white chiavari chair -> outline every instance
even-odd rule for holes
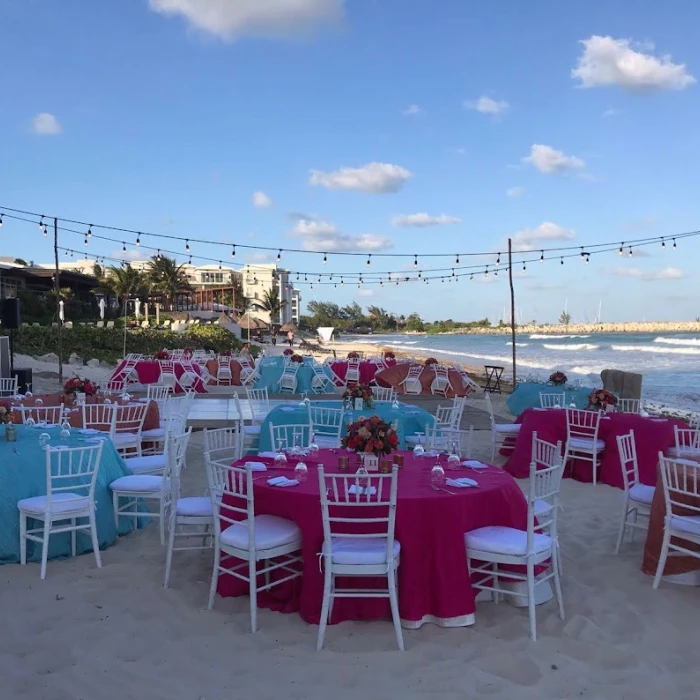
[[[302,542],[301,530],[293,521],[272,515],[255,515],[252,469],[236,467],[207,459],[207,474],[214,518],[214,560],[208,605],[208,610],[213,608],[219,574],[225,574],[247,582],[249,586],[251,631],[257,632],[257,594],[273,587],[301,576],[303,571]],[[272,572],[278,572],[272,581]]]
[[[312,429],[311,423],[275,425],[271,422],[269,426],[271,438],[272,450],[279,451],[286,449],[290,449],[296,446],[303,448],[309,448]]]
[[[115,404],[115,419],[111,435],[112,442],[119,453],[123,455],[135,452],[137,457],[142,455],[141,447],[143,426],[148,408],[148,404],[139,403],[125,405]]]
[[[254,423],[254,415],[251,413],[249,420],[244,412],[244,408],[237,393],[233,394],[239,418],[241,428],[242,444],[242,453],[256,449],[259,443],[261,431],[261,423]],[[248,411],[251,412],[251,407],[248,405]],[[245,422],[248,420],[252,421],[249,423]]]
[[[626,398],[618,398],[615,407],[615,412],[640,414],[642,404],[640,399]]]
[[[97,567],[101,568],[101,562],[95,516],[95,488],[103,447],[101,440],[94,445],[68,448],[45,448],[46,479],[46,495],[27,498],[17,502],[20,524],[20,560],[22,565],[26,565],[27,551],[27,539],[42,545],[41,570],[41,579],[45,580],[50,535],[71,532],[71,556],[77,555],[77,531],[87,531],[90,536]],[[43,522],[41,527],[27,529],[27,518]]]
[[[409,394],[418,395],[422,393],[422,385],[420,380],[423,370],[423,365],[410,365],[407,376],[398,384],[403,387],[405,394]]]
[[[341,434],[343,427],[344,410],[341,408],[330,408],[329,407],[307,405],[309,422],[311,425],[313,438],[314,442],[321,448],[339,448],[341,445]]]
[[[700,430],[691,428],[680,428],[674,425],[674,437],[675,443],[674,447],[668,448],[666,452],[668,457],[675,459],[694,459],[700,457]]]
[[[296,392],[298,382],[297,375],[301,363],[294,362],[290,362],[284,369],[279,381],[279,392],[282,393],[288,392],[292,394]]]
[[[564,460],[565,467],[570,459],[586,461],[592,463],[592,477],[593,485],[596,485],[600,454],[604,451],[606,446],[604,441],[598,438],[600,422],[602,415],[601,411],[588,411],[566,407],[567,425],[567,437],[565,445]]]
[[[246,387],[246,393],[251,412],[253,423],[262,424],[271,410],[268,389],[267,387],[253,389]]]
[[[26,425],[31,416],[35,424],[54,425],[59,425],[62,421],[64,414],[64,404],[54,406],[21,406],[22,423]]]
[[[398,582],[397,571],[400,564],[401,545],[395,538],[395,525],[397,501],[398,468],[394,466],[391,474],[381,474],[368,476],[325,474],[322,464],[318,469],[324,537],[322,555],[324,574],[324,590],[317,645],[318,652],[323,648],[327,624],[331,620],[334,598],[389,598],[398,649],[403,651],[404,645],[398,602]],[[387,577],[387,588],[341,588],[336,585],[336,577]],[[357,526],[366,531],[359,535]]]
[[[564,467],[560,458],[554,466],[538,469],[534,460],[530,466],[530,474],[527,498],[527,525],[525,530],[502,526],[487,526],[465,533],[468,568],[474,589],[489,591],[495,600],[504,595],[522,596],[522,592],[499,586],[499,579],[513,580],[525,582],[527,586],[530,638],[536,642],[535,586],[553,578],[555,596],[558,606],[560,619],[564,619],[564,611],[560,580],[558,548],[556,541],[559,491]],[[549,503],[549,509],[541,515],[535,516],[536,503],[543,501]],[[512,571],[513,565],[526,568],[526,574]],[[539,566],[546,567],[537,577],[534,569]],[[502,571],[501,566],[509,568]]]
[[[615,551],[617,555],[624,540],[625,530],[630,527],[633,536],[635,528],[646,532],[648,525],[648,520],[655,491],[655,486],[645,485],[640,482],[634,431],[630,431],[629,434],[617,436],[618,453],[623,477],[624,489],[623,511]],[[637,523],[639,515],[644,518],[645,522],[641,524]]]
[[[313,375],[311,383],[311,390],[315,393],[333,393],[334,383],[324,370],[324,365],[314,363],[312,366]]]
[[[442,428],[426,424],[426,447],[431,450],[438,450],[442,452],[452,453],[453,451],[463,459],[470,459],[471,455],[473,439],[473,426],[469,426],[468,430],[450,429]]]
[[[13,397],[17,395],[17,387],[18,389],[17,377],[10,378],[0,378],[0,397]]]
[[[360,379],[360,363],[359,359],[349,358],[348,363],[345,380],[345,384],[352,383],[359,383]]]
[[[145,388],[147,389],[146,398],[159,402],[167,400],[171,393],[170,387],[156,384],[150,384]]]
[[[222,428],[204,430],[205,457],[210,460],[216,462],[221,462],[230,465],[242,456],[242,437],[240,429],[240,422],[236,424]]]
[[[430,389],[432,394],[438,394],[447,397],[448,391],[454,391],[450,380],[447,366],[443,364],[432,365],[436,376],[431,383]]]
[[[513,450],[517,436],[520,430],[520,424],[512,423],[497,423],[492,404],[490,393],[486,392],[484,397],[491,424],[491,461],[494,461],[497,445],[505,449]]]
[[[83,404],[81,408],[82,410],[82,421],[83,429],[92,430],[97,430],[112,435],[115,429],[116,413],[116,404]]]
[[[565,392],[540,392],[539,397],[540,407],[548,409],[556,407],[562,408],[566,407],[566,399]]]
[[[657,589],[663,575],[668,555],[670,550],[685,556],[700,558],[700,551],[697,547],[700,543],[700,464],[692,460],[680,459],[669,459],[659,452],[659,467],[661,472],[665,504],[664,535],[657,569],[653,583],[653,589]]]
[[[392,402],[398,399],[398,395],[396,391],[393,387],[388,387],[372,386],[371,388],[374,400],[378,402]]]
[[[216,379],[218,384],[225,382],[230,384],[232,380],[231,363],[231,356],[220,356],[217,357],[217,370]]]

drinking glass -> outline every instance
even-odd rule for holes
[[[367,469],[362,465],[356,470],[356,484],[363,494],[364,494],[370,483],[370,478]]]
[[[286,468],[288,461],[286,455],[281,451],[276,454],[274,461],[274,468]]]
[[[440,487],[444,486],[446,478],[444,468],[438,463],[433,466],[431,473],[431,483],[433,486]]]
[[[47,446],[49,444],[50,440],[50,435],[45,432],[40,434],[39,439],[40,444],[42,448]]]
[[[308,467],[303,461],[299,461],[296,465],[294,471],[294,478],[301,483],[306,481],[308,477]]]
[[[25,425],[30,426],[30,427],[35,426],[36,422],[31,413],[30,413],[25,421]]]
[[[418,458],[422,458],[425,454],[425,450],[421,443],[417,443],[414,448],[413,452],[414,456]]]
[[[35,406],[43,406],[44,403],[42,399],[38,398],[37,398],[35,402]]]
[[[319,451],[319,447],[315,440],[315,437],[312,433],[309,448],[309,452],[311,456],[317,456]]]
[[[461,467],[461,460],[457,450],[457,443],[453,441],[450,454],[448,457],[447,463],[448,469],[457,469]]]

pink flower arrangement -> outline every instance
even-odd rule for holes
[[[89,396],[96,394],[96,387],[90,380],[81,378],[77,376],[67,380],[64,386],[64,393],[67,394],[83,393]]]
[[[589,396],[589,406],[598,410],[602,409],[605,410],[608,405],[613,406],[617,403],[617,396],[604,389],[596,389]]]
[[[13,423],[13,414],[11,410],[9,405],[5,402],[0,402],[0,424],[4,424]]]
[[[391,359],[395,359],[395,353],[391,351],[388,351],[384,353],[384,359],[387,360]]]
[[[301,355],[297,354],[292,354],[291,358],[290,356],[290,361],[292,362],[299,363],[303,363],[303,358]]]
[[[157,351],[154,356],[154,359],[159,360],[166,360],[170,359],[170,355],[167,350],[164,349]]]
[[[557,386],[566,384],[568,380],[567,376],[561,371],[556,371],[550,375],[549,380],[552,384]]]
[[[352,386],[347,387],[342,396],[343,399],[362,399],[366,407],[373,407],[373,395],[371,387],[366,384],[355,384]]]
[[[387,454],[398,447],[398,437],[391,425],[382,420],[379,416],[374,415],[369,418],[364,418],[349,425],[345,436],[342,441],[343,446],[356,452],[376,455]]]
[[[294,351],[290,348],[288,348],[283,351],[283,355],[286,356],[290,356],[294,354]]]
[[[438,360],[435,358],[429,357],[431,358],[427,358],[424,362],[424,367],[429,367],[433,365],[438,364]]]
[[[347,354],[347,359],[359,359],[360,357],[359,353],[355,351],[352,351]]]

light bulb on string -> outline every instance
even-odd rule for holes
[[[588,253],[585,258],[585,263],[588,264],[589,264],[590,260],[590,253]],[[630,250],[630,256],[631,254],[631,248]]]
[[[488,266],[486,266],[484,274],[486,278],[487,276],[488,278],[489,273]]]
[[[539,261],[541,263],[545,262],[544,261],[544,252],[545,251],[541,250],[541,255]]]
[[[185,252],[188,253],[190,252],[190,248],[189,244],[188,239],[186,239]]]
[[[88,240],[87,235],[84,240],[84,244],[86,248],[88,245]]]
[[[192,263],[192,256],[190,255],[188,263],[190,266]]]
[[[563,265],[564,265],[564,259],[565,258],[561,257],[560,264]]]
[[[319,273],[318,280],[318,282],[321,283],[322,279],[322,277]]]
[[[673,243],[672,248],[675,250],[677,247],[675,238],[673,238]]]
[[[473,273],[471,273],[470,276],[470,281],[473,281],[474,277]]]
[[[455,271],[456,270],[452,269],[451,276],[453,279],[455,276]]]
[[[527,262],[523,261],[523,271],[526,271],[526,263]]]
[[[497,265],[500,264],[500,251],[497,255],[496,263]]]
[[[236,254],[236,247],[234,244],[232,247],[231,258],[235,258]]]
[[[277,262],[280,262],[281,260],[281,254],[282,250],[280,249],[278,250],[277,259],[276,257]]]
[[[369,268],[371,264],[371,254],[368,254],[368,257],[366,263],[366,267],[368,267]]]
[[[308,282],[308,279],[306,274],[305,272],[304,278],[304,282]]]
[[[621,242],[618,252],[619,255],[623,255],[623,248],[624,242]]]
[[[300,276],[298,272],[297,271],[296,280],[297,281],[301,280],[300,279]]]
[[[313,289],[313,283],[311,283],[310,288],[312,291]]]
[[[135,244],[138,248],[139,247],[141,242],[140,237],[140,232],[137,236]]]
[[[456,266],[458,266],[460,265],[460,261],[459,254],[457,254],[456,257],[455,262]]]
[[[324,266],[327,262],[327,255],[328,254],[324,253],[323,260],[323,261]]]
[[[419,280],[422,276],[422,271],[419,271],[418,274],[418,275]]]
[[[344,285],[344,281],[342,275],[341,278],[341,285]]]
[[[87,238],[91,238],[92,236],[91,225],[89,225],[87,233]]]
[[[125,252],[126,252],[126,249],[125,242],[122,242],[122,251]]]
[[[661,246],[664,250],[666,246],[664,238],[662,236],[661,241]]]
[[[497,277],[498,275],[498,271],[497,267],[494,271],[494,276]]]
[[[221,270],[222,268],[222,262],[220,259],[219,262],[218,269]]]
[[[418,266],[417,254],[416,256],[414,253],[414,268],[417,268]]]
[[[629,248],[628,256],[631,257],[633,256],[633,250],[631,245]]]
[[[43,214],[40,218],[39,227],[39,229],[43,232],[45,232],[45,227],[43,222],[44,218]]]
[[[582,260],[585,259],[585,252],[583,247],[581,247],[581,251],[580,256]]]
[[[2,220],[3,215],[1,213],[0,215],[0,227],[2,227],[3,223],[3,218]]]

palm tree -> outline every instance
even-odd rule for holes
[[[120,301],[122,305],[123,315],[126,315],[126,307],[128,300],[132,297],[142,293],[148,288],[143,274],[128,264],[123,267],[117,267],[113,266],[108,269],[105,278],[106,288],[109,288]]]
[[[170,258],[163,256],[154,256],[149,262],[149,266],[148,275],[153,284],[153,290],[159,293],[167,299],[170,309],[174,306],[175,297],[179,294],[191,291],[191,286],[189,282],[183,265],[178,265],[175,259]]]
[[[273,287],[268,290],[263,291],[263,299],[253,304],[263,311],[269,313],[271,324],[281,323],[281,313],[287,304],[287,300],[280,300],[279,290],[275,287]]]

